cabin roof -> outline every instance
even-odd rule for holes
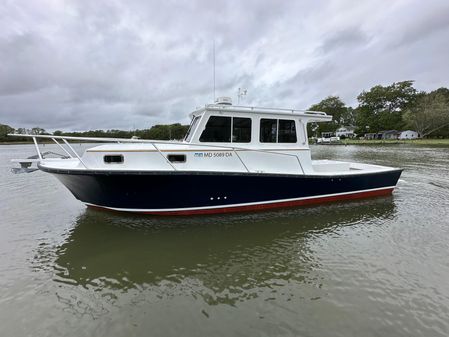
[[[217,104],[209,104],[204,107],[192,112],[189,117],[191,117],[200,115],[206,112],[213,112],[236,113],[252,113],[260,115],[267,115],[292,116],[307,119],[310,121],[332,121],[332,116],[328,115],[324,112],[291,109],[277,108],[252,107],[248,106],[240,106]]]

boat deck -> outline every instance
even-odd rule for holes
[[[384,172],[391,171],[396,169],[384,166],[369,164],[328,160],[312,160],[313,171],[308,172],[305,175],[316,176],[322,176],[367,174],[377,172]],[[85,168],[77,158],[63,159],[57,159],[51,158],[42,160],[39,165],[42,169],[50,171],[79,171],[88,172],[92,171],[99,172],[125,172],[159,172],[164,171],[171,172],[175,170],[168,167],[164,169],[157,167],[139,167],[127,168],[116,165],[107,168],[101,167]],[[178,169],[177,172],[209,172],[212,170],[205,168],[199,167],[195,168]],[[226,171],[232,173],[248,173],[271,174],[268,172],[253,171],[247,172],[238,169]],[[301,172],[285,172],[285,174],[298,175],[304,175]]]

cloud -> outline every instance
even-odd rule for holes
[[[385,84],[406,79],[415,79],[418,89],[429,90],[448,85],[449,71],[446,65],[449,54],[449,47],[445,42],[449,39],[448,8],[444,0],[429,2],[397,0],[386,6],[379,6],[377,1],[283,1],[171,1],[151,2],[142,0],[56,1],[47,0],[33,1],[19,0],[0,4],[0,122],[17,127],[39,126],[47,129],[77,130],[117,128],[127,129],[148,127],[157,123],[188,122],[189,111],[213,101],[213,40],[216,45],[216,94],[235,97],[239,87],[248,88],[248,95],[242,103],[258,105],[305,108],[329,95],[339,95],[349,104],[355,104],[358,92],[377,84]]]
[[[449,4],[445,3],[441,6],[427,6],[417,15],[409,16],[404,22],[403,28],[394,40],[393,45],[397,47],[406,46],[422,41],[426,42],[434,36],[441,33],[441,43],[445,43],[443,39],[448,37],[449,29]],[[410,15],[415,14],[409,9],[407,11]]]
[[[349,27],[337,32],[332,32],[329,36],[324,39],[322,44],[319,50],[325,53],[331,53],[339,49],[343,49],[350,50],[356,48],[363,48],[368,44],[369,40],[368,36],[362,31],[356,27]]]

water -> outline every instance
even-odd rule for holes
[[[211,216],[162,218],[102,212],[87,209],[50,175],[39,171],[31,174],[11,175],[9,159],[35,154],[32,145],[0,146],[0,336],[349,336],[449,336],[449,149],[405,146],[364,147],[360,146],[319,146],[313,148],[315,158],[343,159],[403,167],[405,171],[393,196],[357,201],[256,213]],[[46,150],[57,150],[47,144]]]

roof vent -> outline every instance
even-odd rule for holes
[[[215,101],[216,104],[225,105],[232,105],[232,98],[230,97],[218,97]]]

